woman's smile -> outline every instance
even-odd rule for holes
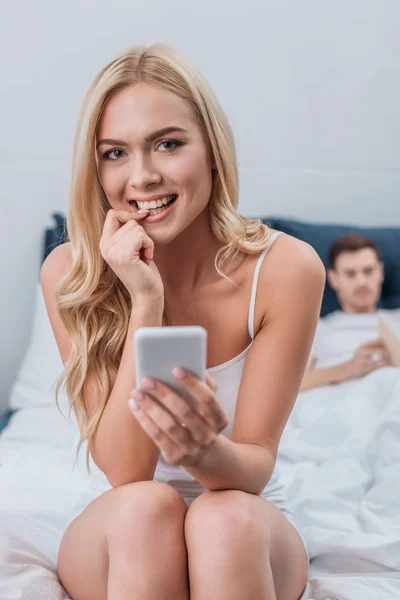
[[[151,223],[158,222],[162,220],[168,216],[171,212],[176,203],[178,196],[174,195],[173,199],[166,205],[162,207],[158,207],[155,209],[150,209],[149,214],[144,218],[142,222]],[[131,202],[132,205],[135,205],[135,202]]]

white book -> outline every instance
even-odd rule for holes
[[[392,360],[395,366],[400,367],[400,310],[394,310],[392,311],[386,310],[380,312],[378,316],[378,325],[380,338],[383,340],[392,358]]]

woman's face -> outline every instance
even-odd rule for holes
[[[112,209],[139,210],[136,201],[152,200],[154,196],[164,198],[165,203],[173,195],[177,196],[176,200],[156,214],[150,214],[139,222],[156,244],[167,244],[188,227],[203,211],[209,202],[212,186],[212,170],[215,166],[209,143],[196,121],[189,106],[178,96],[151,84],[138,83],[118,91],[107,104],[98,127],[96,157],[99,179]],[[167,127],[175,129],[168,132],[160,132]]]

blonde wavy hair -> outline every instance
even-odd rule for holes
[[[231,127],[213,91],[201,72],[179,52],[168,44],[159,43],[149,46],[131,46],[112,59],[96,76],[86,92],[78,121],[74,145],[71,181],[66,227],[74,258],[71,270],[57,284],[56,295],[60,317],[70,337],[72,350],[56,385],[56,404],[61,385],[65,381],[70,410],[74,411],[79,426],[80,436],[76,454],[77,459],[82,444],[87,441],[86,464],[90,474],[89,458],[94,437],[112,389],[108,368],[118,372],[130,320],[131,298],[125,287],[102,257],[99,244],[106,215],[111,207],[99,181],[95,157],[96,137],[99,122],[106,105],[115,93],[125,87],[140,82],[151,83],[177,95],[188,103],[211,146],[217,168],[214,172],[209,208],[212,231],[221,244],[215,260],[215,267],[218,273],[235,285],[223,272],[224,265],[239,253],[258,254],[269,243],[270,229],[259,220],[250,220],[237,213],[239,187],[235,143]],[[90,416],[84,402],[84,384],[90,374],[98,391],[98,407]],[[167,324],[167,315],[164,311],[163,324]]]

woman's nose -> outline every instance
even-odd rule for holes
[[[144,188],[150,184],[155,183],[160,181],[160,175],[154,164],[149,157],[142,156],[138,156],[132,159],[131,170],[129,178],[129,184],[139,190]]]

